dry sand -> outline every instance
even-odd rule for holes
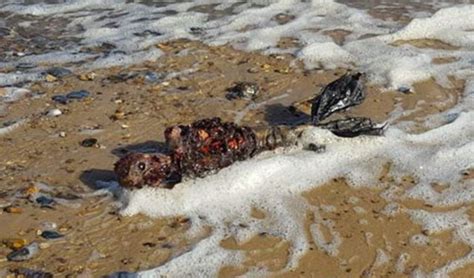
[[[229,47],[208,47],[196,42],[176,41],[158,46],[167,54],[155,63],[148,63],[128,68],[115,68],[95,71],[93,81],[79,73],[51,82],[38,82],[31,87],[36,97],[27,97],[9,106],[7,113],[0,117],[3,122],[20,118],[27,119],[24,125],[0,138],[0,206],[20,207],[21,213],[0,212],[0,239],[6,243],[0,247],[0,277],[21,266],[50,272],[60,277],[84,274],[99,276],[118,271],[138,271],[158,266],[189,249],[206,234],[190,239],[184,234],[192,224],[185,216],[167,219],[152,219],[142,216],[120,217],[111,197],[82,197],[95,188],[95,180],[113,180],[113,164],[124,152],[144,149],[159,150],[162,146],[164,128],[172,124],[187,123],[200,118],[215,116],[253,126],[305,123],[308,119],[309,100],[321,87],[345,73],[343,69],[331,71],[304,70],[301,65],[290,68],[291,56],[268,56],[237,51]],[[336,253],[321,249],[314,243],[311,249],[301,260],[298,267],[288,272],[281,271],[286,265],[291,244],[264,233],[239,246],[231,237],[220,244],[225,248],[245,250],[248,258],[242,266],[222,266],[219,276],[226,277],[243,274],[252,266],[266,267],[280,277],[357,277],[406,276],[416,269],[430,271],[466,254],[471,248],[454,238],[450,232],[427,234],[404,213],[405,208],[447,211],[457,209],[430,207],[417,200],[396,199],[400,209],[396,215],[383,214],[387,203],[379,193],[394,187],[400,195],[417,181],[407,177],[400,183],[385,171],[374,189],[349,187],[342,177],[304,194],[305,198],[318,209],[307,213],[307,237],[314,225],[321,228],[327,242],[334,241],[333,234],[338,233],[343,240]],[[463,89],[463,80],[452,80],[453,89],[442,88],[431,79],[416,85],[414,93],[388,92],[372,86],[367,87],[368,96],[364,104],[341,114],[367,116],[377,121],[392,120],[410,120],[414,122],[412,130],[418,132],[424,130],[423,121],[427,116],[446,110],[456,103]],[[54,209],[41,208],[26,199],[17,198],[10,204],[9,197],[31,186],[36,182],[47,183],[56,195],[69,199],[80,208],[58,205]],[[28,262],[8,262],[5,257],[11,251],[8,241],[14,239],[41,242],[42,250]],[[249,100],[228,101],[225,97],[226,89],[237,81],[256,81],[263,90],[253,106]],[[174,77],[151,84],[144,80],[143,75],[126,80],[117,81],[111,77],[120,73],[141,72],[146,70],[165,73],[178,72]],[[62,105],[52,101],[51,96],[81,89],[91,92],[91,98]],[[37,236],[45,221],[57,223],[59,231],[66,235],[63,239],[48,241]],[[469,277],[474,271],[474,264],[453,273],[453,277]],[[82,147],[81,141],[92,136],[99,141],[94,147]],[[49,117],[44,114],[52,108],[58,108],[64,113],[57,117]],[[427,245],[418,245],[413,243],[412,236],[425,236]],[[251,215],[256,218],[264,218],[266,213],[256,207]],[[467,205],[474,219],[474,206]],[[465,175],[467,180],[473,178],[472,171]],[[393,113],[397,109],[404,112],[397,116]],[[442,191],[443,185],[432,185]]]

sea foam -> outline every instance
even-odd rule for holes
[[[293,244],[287,269],[296,265],[298,260],[310,247],[304,230],[305,212],[312,209],[301,196],[302,193],[337,177],[344,176],[352,186],[377,186],[379,174],[387,161],[393,162],[391,173],[397,176],[412,175],[419,181],[405,196],[420,199],[435,206],[460,205],[474,201],[473,181],[462,180],[462,171],[474,167],[474,112],[463,112],[456,121],[422,134],[413,135],[394,128],[389,128],[385,137],[361,137],[349,139],[337,137],[325,130],[308,126],[302,137],[301,146],[313,142],[326,145],[327,152],[318,154],[297,148],[264,153],[248,161],[238,163],[206,178],[187,181],[177,185],[172,191],[149,188],[124,193],[122,197],[125,206],[121,212],[124,216],[143,213],[152,217],[161,217],[183,215],[191,217],[195,232],[210,224],[213,228],[212,236],[198,243],[193,250],[153,270],[143,272],[142,275],[170,274],[191,275],[197,271],[214,276],[220,267],[202,260],[203,255],[221,263],[232,264],[240,261],[242,255],[237,251],[228,251],[219,246],[219,242],[230,235],[243,242],[262,231],[288,240]],[[474,247],[472,225],[465,212],[465,208],[455,212],[431,213],[419,210],[410,211],[414,221],[424,225],[427,230],[435,232],[453,229],[466,244]],[[315,225],[312,229],[316,244],[331,254],[336,254],[339,243],[336,231],[331,244],[319,239],[321,233]],[[434,182],[450,183],[449,189],[437,194],[425,188]],[[257,220],[250,216],[251,207],[256,207],[269,213],[265,219]],[[464,263],[473,262],[470,256],[463,259]],[[447,269],[435,270],[446,274]],[[322,221],[319,225],[331,225]]]
[[[290,260],[285,270],[293,268],[310,246],[304,230],[305,212],[314,210],[300,194],[321,185],[335,177],[346,177],[352,187],[377,186],[379,174],[386,162],[392,162],[391,174],[397,177],[413,175],[418,183],[402,197],[416,198],[435,206],[449,206],[473,203],[473,180],[463,180],[460,173],[474,167],[474,128],[473,124],[474,58],[474,5],[460,5],[444,8],[436,12],[410,13],[419,17],[405,25],[399,22],[374,18],[366,11],[328,0],[298,1],[294,0],[237,2],[233,1],[199,1],[150,6],[116,0],[102,1],[77,1],[55,5],[40,4],[27,6],[9,3],[1,6],[0,11],[36,16],[22,23],[25,27],[43,17],[66,17],[73,36],[80,39],[80,45],[52,53],[32,54],[0,63],[1,67],[12,68],[24,63],[59,66],[67,63],[88,62],[76,67],[80,70],[110,67],[157,60],[164,54],[155,45],[159,43],[180,38],[199,40],[210,45],[229,44],[238,49],[268,53],[291,53],[309,69],[342,67],[366,72],[370,82],[390,89],[411,88],[414,83],[434,77],[442,86],[450,87],[449,75],[466,81],[464,96],[457,107],[428,119],[433,130],[417,135],[409,134],[397,127],[390,127],[384,137],[339,138],[324,130],[308,126],[301,140],[302,145],[312,142],[326,145],[327,152],[320,154],[304,151],[301,147],[264,153],[248,161],[237,163],[207,178],[185,181],[172,190],[145,189],[121,193],[122,215],[144,214],[154,217],[186,215],[192,220],[191,237],[209,225],[213,228],[211,235],[198,243],[189,251],[152,270],[141,272],[141,276],[154,277],[158,274],[173,276],[216,275],[220,266],[242,262],[244,256],[240,251],[222,249],[219,241],[233,235],[240,243],[263,231],[285,239],[291,243]],[[472,223],[462,208],[453,212],[434,213],[418,210],[405,211],[429,232],[453,230],[457,238],[474,248]],[[315,243],[330,254],[337,254],[340,240],[330,223],[321,221],[310,227]],[[0,73],[0,85],[8,85],[43,78],[38,68],[24,71]],[[431,276],[440,277],[466,264],[474,262],[474,251],[434,271]],[[395,42],[426,39],[442,41],[449,46],[445,49],[422,48],[409,44],[397,46]],[[107,54],[84,53],[79,50],[85,46],[99,46],[103,43],[113,44],[116,48]],[[392,204],[385,209],[388,214],[400,213],[396,195],[389,189],[380,194]],[[193,9],[202,4],[217,4],[216,10],[232,10],[223,16],[213,17],[212,13],[198,12]],[[299,45],[288,49],[280,49],[277,42],[286,37],[297,39]],[[333,242],[319,241],[321,224],[332,230]],[[268,216],[260,220],[250,217],[252,206],[264,210]],[[449,183],[449,188],[440,192],[431,190],[430,183]],[[283,25],[274,19],[279,13],[294,17]],[[433,64],[433,58],[454,57],[454,61],[444,64]],[[337,41],[330,35],[336,31],[343,31],[344,37]],[[252,269],[249,275],[264,275],[266,270]],[[388,260],[381,249],[377,258],[382,262]],[[436,7],[445,5],[438,1],[433,1]],[[400,259],[400,269],[405,266]]]

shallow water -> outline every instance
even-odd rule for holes
[[[239,50],[277,56],[289,55],[293,70],[313,74],[339,69],[365,72],[370,85],[382,88],[380,93],[409,90],[418,95],[425,92],[416,90],[416,84],[430,79],[443,88],[455,88],[458,80],[464,84],[457,104],[449,110],[420,119],[426,133],[409,134],[413,120],[398,121],[407,111],[399,111],[394,107],[388,122],[395,122],[384,137],[362,137],[355,139],[342,139],[318,128],[307,128],[298,147],[263,154],[249,161],[239,163],[207,178],[183,182],[171,191],[144,189],[132,192],[118,191],[115,183],[109,183],[122,204],[121,215],[132,216],[140,213],[156,218],[186,215],[193,224],[188,234],[192,237],[210,226],[213,232],[187,252],[170,260],[165,264],[142,273],[145,277],[163,273],[173,275],[191,275],[197,271],[204,275],[215,276],[221,266],[243,263],[243,252],[223,248],[220,242],[232,235],[241,244],[264,231],[290,243],[288,262],[280,273],[295,268],[314,243],[336,257],[343,241],[337,232],[332,231],[333,242],[326,243],[318,226],[311,226],[313,240],[307,240],[305,212],[316,211],[301,195],[338,177],[345,177],[350,187],[380,189],[379,175],[386,163],[391,163],[390,174],[395,179],[379,194],[387,203],[387,211],[409,199],[416,199],[431,207],[456,207],[448,212],[432,212],[422,209],[395,209],[394,216],[402,211],[429,234],[451,230],[456,239],[472,249],[467,254],[430,271],[414,270],[412,275],[440,277],[474,263],[474,227],[468,214],[474,201],[473,180],[462,177],[474,168],[474,69],[474,1],[193,1],[89,1],[11,1],[0,5],[0,51],[0,85],[5,87],[0,97],[5,106],[31,96],[23,90],[36,82],[47,82],[49,67],[64,67],[80,73],[156,62],[168,54],[160,44],[179,39],[197,40],[211,46],[229,45]],[[302,146],[316,141],[327,146],[327,153],[317,154],[302,151]],[[399,196],[395,184],[408,175],[417,181]],[[267,212],[266,218],[257,221],[250,213],[255,206]],[[168,72],[165,80],[180,74],[192,78],[195,70],[193,66],[184,73]],[[268,274],[267,269],[255,267],[249,270],[248,275]],[[21,127],[19,123],[0,129],[0,136]],[[241,119],[252,106],[248,106],[235,117]],[[270,100],[277,100],[289,96],[286,91]],[[438,191],[433,184],[446,184],[446,189]],[[422,107],[414,105],[413,112]]]

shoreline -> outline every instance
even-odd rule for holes
[[[138,271],[155,267],[185,252],[206,235],[206,231],[199,237],[189,238],[187,232],[193,224],[184,216],[167,219],[152,219],[143,216],[119,217],[112,198],[83,197],[97,189],[96,180],[113,180],[113,163],[127,151],[159,151],[162,146],[164,128],[172,124],[187,123],[200,118],[218,116],[226,120],[241,119],[241,124],[253,126],[264,125],[293,124],[307,121],[308,100],[326,84],[344,74],[344,69],[319,71],[290,66],[291,58],[287,56],[267,56],[239,51],[227,46],[210,47],[198,42],[180,40],[156,46],[166,53],[154,63],[146,63],[125,68],[115,68],[77,73],[51,81],[36,82],[30,88],[34,98],[27,96],[9,105],[7,114],[0,119],[6,121],[24,118],[30,119],[11,132],[0,136],[3,147],[0,151],[2,206],[13,200],[13,205],[22,209],[20,214],[0,212],[0,222],[9,224],[0,228],[1,240],[18,239],[47,243],[32,260],[20,263],[0,261],[0,271],[22,267],[46,271],[60,275],[104,275],[119,271]],[[322,242],[334,240],[334,230],[344,239],[351,233],[357,240],[344,240],[336,255],[315,247],[301,258],[299,267],[290,272],[275,275],[289,277],[311,273],[317,276],[334,275],[362,275],[405,274],[420,266],[423,272],[432,270],[451,260],[464,256],[471,249],[454,238],[450,232],[426,236],[422,239],[435,245],[419,245],[410,243],[410,238],[423,232],[421,226],[412,222],[403,210],[397,215],[390,217],[380,213],[387,204],[379,195],[381,191],[352,188],[339,178],[304,194],[309,203],[320,208],[307,215],[308,235],[312,225],[324,226]],[[424,119],[453,107],[462,95],[464,82],[453,80],[453,89],[442,88],[433,79],[416,84],[414,93],[390,92],[368,85],[367,98],[363,104],[338,115],[365,116],[381,122],[407,120],[415,123],[413,130],[422,132]],[[253,267],[267,267],[271,271],[279,271],[285,267],[290,244],[270,235],[262,235],[243,244],[227,239],[220,246],[231,249],[243,249],[247,257],[243,266],[222,268],[220,272],[221,277],[240,273]],[[57,204],[55,209],[40,208],[26,199],[11,197],[16,193],[38,182],[48,184],[54,196],[79,204],[80,209]],[[259,84],[262,92],[253,104],[247,100],[225,100],[226,89],[241,81],[253,81]],[[58,229],[66,237],[57,241],[39,239],[38,231],[44,221],[57,223]],[[91,96],[62,105],[53,101],[51,97],[77,90],[87,90]],[[381,188],[399,185],[388,173],[380,175]],[[402,235],[383,232],[387,224],[393,227],[409,227]],[[93,147],[85,147],[80,143],[89,138],[99,140]],[[388,260],[385,264],[375,265],[382,249]],[[353,258],[361,247],[372,256]],[[12,250],[4,244],[0,249],[0,257],[7,255]],[[411,186],[409,177],[405,184],[400,184],[400,195]],[[264,218],[265,212],[256,207],[255,218]],[[468,273],[474,270],[474,263],[459,270]],[[321,217],[333,220],[315,223],[316,213]],[[62,115],[46,116],[53,109],[59,109]],[[440,259],[430,257],[434,250],[443,255]],[[410,202],[401,201],[402,208],[411,209]],[[154,72],[158,78],[150,80],[148,72]],[[473,204],[465,204],[473,217]],[[325,268],[321,269],[314,261],[324,262]],[[168,79],[159,77],[162,72],[168,73]],[[335,214],[331,206],[337,211],[344,211],[342,215]],[[369,245],[367,233],[373,234]],[[387,241],[393,249],[387,252]],[[404,269],[398,272],[397,264]]]

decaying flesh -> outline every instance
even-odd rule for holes
[[[173,187],[173,185],[181,180],[181,176],[179,172],[175,167],[171,157],[164,154],[153,154],[131,153],[120,159],[115,165],[114,170],[119,180],[120,185],[126,188],[140,188],[145,185],[157,187],[169,188]]]
[[[179,125],[170,127],[165,130],[166,142],[170,150],[170,154],[149,154],[131,153],[119,160],[115,165],[115,172],[121,185],[128,188],[140,188],[146,186],[170,188],[184,177],[202,177],[226,167],[237,161],[245,160],[264,150],[270,150],[290,142],[287,129],[277,127],[273,128],[266,128],[254,130],[248,127],[229,122],[222,122],[220,118],[212,118],[196,121],[189,125]]]
[[[196,121],[188,125],[179,125],[168,127],[165,131],[165,137],[170,153],[166,154],[129,154],[118,161],[115,165],[115,171],[121,185],[128,188],[140,188],[144,186],[171,188],[185,177],[202,177],[226,167],[237,161],[245,160],[264,150],[271,150],[277,147],[295,144],[303,127],[276,127],[253,129],[230,122],[224,122],[219,118],[210,118]],[[320,122],[333,113],[361,103],[365,98],[362,74],[358,73],[351,75],[347,74],[327,85],[322,91],[320,95],[313,100],[312,109],[312,124],[329,130],[338,136],[351,137],[362,135],[381,135],[386,125],[379,125],[366,118],[348,118],[325,123]]]

